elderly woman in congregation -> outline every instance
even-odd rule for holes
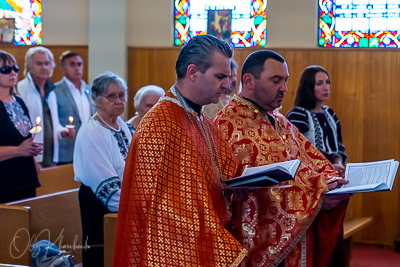
[[[126,82],[120,77],[109,71],[95,78],[92,87],[92,96],[97,112],[80,128],[76,140],[73,160],[74,164],[75,180],[82,183],[79,193],[83,236],[83,245],[87,244],[90,248],[83,250],[83,266],[103,266],[103,218],[106,213],[118,212],[121,184],[128,150],[132,137],[133,132],[125,122],[119,117],[126,109],[127,89]]]
[[[134,100],[134,107],[136,111],[135,116],[128,120],[128,124],[129,122],[136,130],[136,128],[141,120],[144,116],[158,101],[160,97],[164,96],[165,92],[161,87],[154,85],[149,85],[143,87],[139,89],[135,95]]]

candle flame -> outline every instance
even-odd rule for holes
[[[74,119],[72,116],[69,116],[69,121],[71,125]]]
[[[38,126],[40,124],[41,120],[40,116],[39,115],[36,119],[36,126]]]

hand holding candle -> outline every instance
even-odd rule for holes
[[[74,119],[72,116],[69,116],[69,124],[65,126],[65,127],[69,130],[64,133],[61,133],[61,136],[64,138],[71,139],[75,138],[76,134],[75,129],[74,130],[75,126],[75,125],[72,124]]]

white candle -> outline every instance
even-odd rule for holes
[[[41,119],[39,115],[36,119],[36,133],[38,131],[38,127],[41,121]]]

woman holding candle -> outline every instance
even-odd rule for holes
[[[121,186],[127,153],[132,136],[127,124],[119,116],[124,112],[126,105],[127,89],[126,82],[120,77],[110,72],[96,76],[92,86],[92,98],[98,111],[87,122],[81,126],[76,139],[73,160],[74,164],[75,180],[82,183],[79,193],[79,198],[83,235],[83,245],[87,244],[90,248],[83,250],[83,266],[103,266],[103,241],[103,218],[106,213],[118,211]]]
[[[34,142],[30,131],[32,127],[27,107],[21,98],[16,95],[15,87],[17,83],[17,76],[19,69],[13,56],[5,51],[0,51],[0,126],[0,168],[1,172],[0,179],[0,203],[9,202],[36,196],[36,188],[40,186],[38,179],[39,167],[33,158],[43,151],[43,145],[39,143]]]

